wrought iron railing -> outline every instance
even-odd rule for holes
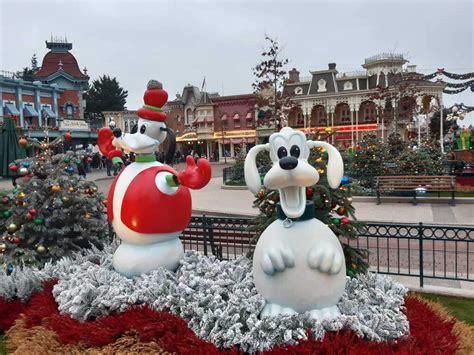
[[[226,185],[245,185],[244,170],[245,169],[241,169],[237,168],[233,167],[228,167],[223,169],[223,184]],[[263,166],[258,168],[259,174],[262,176],[266,174],[271,167],[272,166]]]
[[[343,241],[356,248],[369,250],[368,262],[372,270],[385,274],[417,277],[422,288],[426,278],[465,281],[474,281],[474,227],[457,225],[409,224],[367,222],[364,227],[358,230],[358,238],[352,240],[344,239]],[[243,217],[218,217],[202,215],[203,216],[193,216],[187,229],[183,232],[182,240],[186,250],[198,250],[208,255],[212,254],[221,259],[232,259],[249,252],[255,247],[256,223],[255,219]]]

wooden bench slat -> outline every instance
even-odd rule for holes
[[[455,176],[427,176],[429,175],[417,176],[402,175],[400,176],[380,176],[376,177],[376,187],[378,203],[380,203],[380,193],[407,192],[413,192],[413,202],[416,203],[417,189],[423,189],[427,192],[452,192],[452,202],[454,205],[455,181]]]

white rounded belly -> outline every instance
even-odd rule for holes
[[[156,243],[178,238],[181,232],[180,231],[171,233],[157,233],[153,234],[141,233],[132,230],[123,223],[121,219],[121,212],[123,200],[128,187],[134,178],[140,173],[146,169],[156,166],[163,166],[163,164],[156,162],[150,162],[146,163],[133,163],[127,166],[121,173],[116,183],[113,198],[113,212],[114,218],[112,224],[116,234],[120,239],[131,244],[143,245]],[[140,209],[140,206],[135,207]],[[154,181],[149,183],[154,183]]]
[[[253,264],[253,272],[254,280],[257,290],[267,301],[291,308],[300,313],[312,310],[336,305],[344,291],[346,280],[346,269],[344,264],[339,273],[335,274],[324,273],[309,267],[307,260],[310,249],[322,241],[331,243],[343,253],[340,243],[335,235],[327,226],[317,219],[313,219],[294,223],[292,227],[285,229],[281,220],[274,221],[263,233],[259,239],[254,253]],[[266,274],[261,267],[262,253],[278,243],[282,243],[292,250],[295,260],[295,267],[287,268],[282,272],[277,272],[272,275]]]

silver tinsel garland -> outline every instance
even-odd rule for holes
[[[294,344],[307,337],[306,330],[310,330],[316,340],[322,338],[326,331],[334,331],[347,328],[372,341],[381,341],[398,338],[409,333],[409,325],[406,316],[402,313],[406,288],[387,277],[370,273],[348,280],[345,293],[339,304],[342,315],[332,321],[314,322],[307,314],[259,319],[259,314],[264,305],[264,300],[257,292],[253,283],[251,260],[244,257],[229,261],[223,261],[192,251],[186,253],[177,272],[173,273],[162,269],[131,279],[122,276],[114,271],[111,262],[115,244],[102,251],[92,250],[63,259],[53,265],[49,264],[42,270],[24,268],[15,270],[12,275],[0,274],[0,296],[9,299],[18,297],[25,301],[41,286],[42,281],[52,278],[60,279],[53,292],[61,313],[66,313],[74,318],[84,320],[91,319],[115,312],[122,312],[132,306],[147,304],[155,310],[168,310],[185,320],[197,335],[221,348],[228,348],[237,345],[244,351],[253,352],[269,349],[276,345]]]

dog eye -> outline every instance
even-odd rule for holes
[[[288,155],[287,151],[285,147],[280,147],[277,152],[277,154],[280,159],[287,156]]]
[[[144,134],[146,130],[146,126],[144,125],[142,125],[140,129],[140,133],[143,134]]]
[[[297,145],[293,145],[290,149],[290,155],[296,158],[298,158],[300,155],[300,150],[298,146]]]
[[[132,135],[133,134],[137,132],[138,130],[138,126],[136,123],[131,130]]]

